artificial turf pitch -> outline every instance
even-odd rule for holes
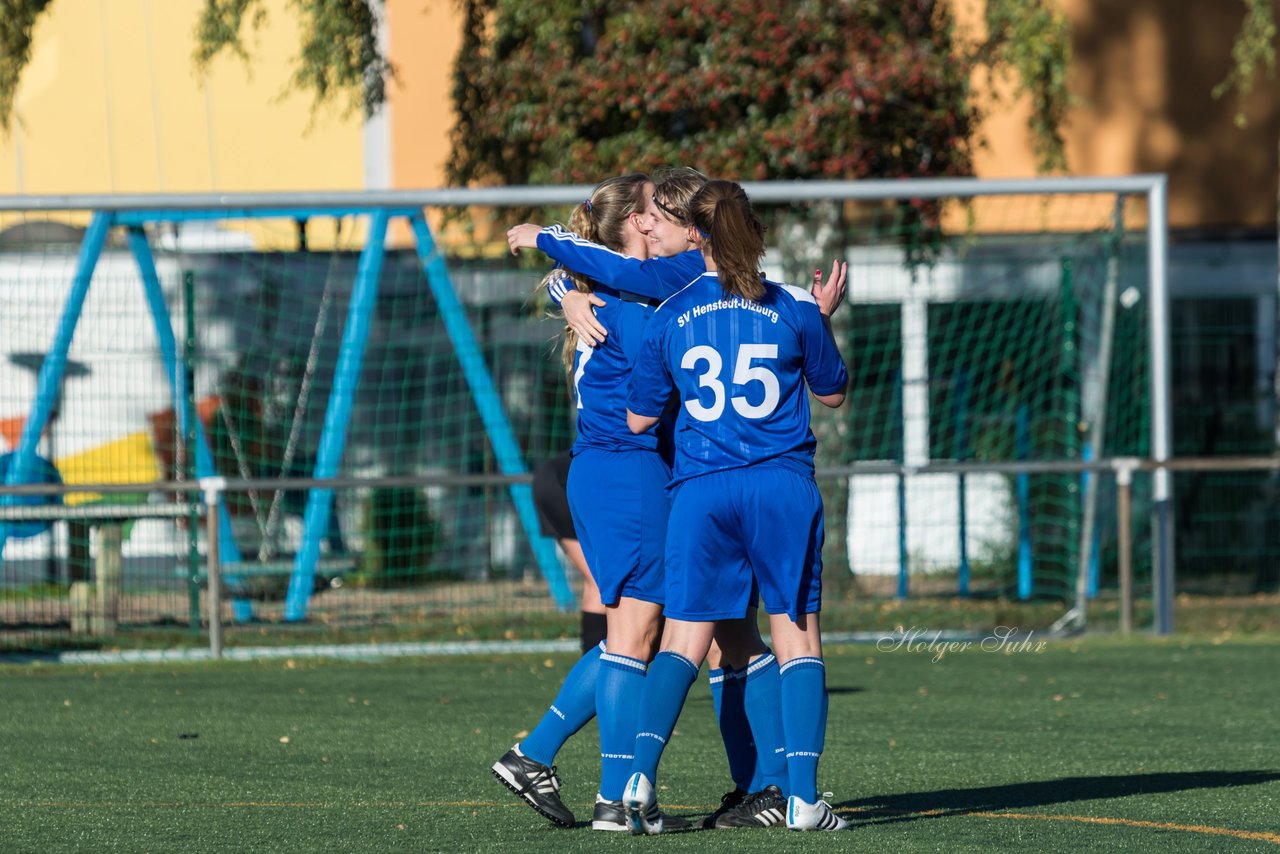
[[[570,741],[558,759],[565,801],[580,819],[576,830],[555,829],[498,784],[488,766],[541,716],[573,659],[568,655],[488,655],[354,662],[307,659],[172,665],[17,665],[0,667],[0,852],[118,851],[545,851],[648,850],[687,851],[1273,851],[1280,847],[1280,640],[1094,639],[1049,642],[1046,648],[955,649],[939,658],[922,635],[912,647],[828,646],[829,727],[819,784],[853,829],[837,834],[797,834],[783,830],[693,831],[653,840],[587,830],[598,769],[594,723]],[[699,819],[731,788],[704,675],[693,690],[660,770],[660,801],[668,811]]]

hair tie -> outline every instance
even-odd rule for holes
[[[589,198],[583,202],[583,207],[585,211],[589,214],[593,211],[593,205],[591,199]]]
[[[708,232],[699,227],[695,226],[696,230],[703,240],[710,240],[711,236]]]

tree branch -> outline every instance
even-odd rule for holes
[[[6,4],[5,13],[0,18],[0,131],[6,133],[10,130],[14,100],[22,72],[30,60],[31,38],[35,22],[51,0],[11,0]]]
[[[1261,67],[1265,67],[1269,75],[1274,76],[1276,69],[1276,43],[1277,26],[1270,0],[1243,0],[1247,12],[1231,49],[1233,65],[1227,77],[1212,90],[1213,98],[1220,98],[1233,91],[1237,97],[1237,110],[1234,119],[1237,126],[1244,127],[1248,122],[1245,110],[1257,76]]]
[[[378,20],[368,0],[291,0],[298,12],[302,31],[300,50],[290,83],[295,89],[312,92],[314,107],[345,97],[347,111],[362,110],[366,116],[375,114],[386,100],[386,81],[395,79],[395,67],[382,55],[377,38]],[[267,21],[260,0],[206,0],[195,34],[196,42],[194,57],[197,67],[202,70],[225,49],[247,62],[250,55],[243,42],[242,30],[247,17],[255,31]]]
[[[988,0],[985,11],[988,33],[987,42],[979,47],[975,58],[995,75],[1003,71],[1014,73],[1017,96],[1028,96],[1033,104],[1030,124],[1038,168],[1044,172],[1067,168],[1062,129],[1073,101],[1067,87],[1067,74],[1071,60],[1070,24],[1054,0]]]

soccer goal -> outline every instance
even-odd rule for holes
[[[835,545],[854,576],[884,579],[877,589],[907,598],[916,586],[929,593],[1057,599],[1070,604],[1057,626],[1084,625],[1088,603],[1120,563],[1115,470],[1135,458],[1163,462],[1170,456],[1168,303],[1163,179],[1141,176],[1123,180],[862,182],[833,204],[829,185],[810,185],[799,216],[782,209],[775,214],[784,240],[807,251],[806,264],[789,251],[778,252],[779,271],[796,281],[820,265],[821,248],[849,259],[851,310],[834,323],[855,377],[847,414],[819,414],[826,474],[848,476],[847,494],[827,495],[828,512],[845,523]],[[1155,596],[1157,627],[1169,626],[1172,556],[1168,474],[1159,469],[1139,486],[1139,507],[1136,563]],[[760,187],[752,198],[796,206],[781,188]]]
[[[0,198],[0,434],[5,455],[0,500],[5,588],[26,593],[7,598],[0,623],[60,632],[72,624],[70,586],[90,581],[103,543],[120,550],[123,570],[112,612],[119,631],[176,623],[199,635],[211,539],[229,591],[228,619],[269,631],[295,624],[404,633],[415,625],[473,627],[573,608],[580,582],[539,528],[529,495],[529,466],[571,444],[573,410],[555,351],[559,325],[535,290],[545,259],[512,259],[500,229],[520,217],[561,220],[590,187],[284,195]],[[876,596],[994,596],[1061,602],[1063,624],[1084,622],[1090,597],[1116,580],[1116,458],[1167,459],[1170,451],[1164,178],[1137,176],[1111,179],[769,182],[746,185],[769,228],[768,275],[801,284],[837,256],[850,264],[850,297],[834,323],[854,380],[843,409],[817,415],[819,477],[828,511],[828,579]],[[1135,490],[1135,568],[1156,592],[1157,631],[1171,618],[1168,477],[1159,469]],[[197,517],[212,488],[217,496],[215,534]]]

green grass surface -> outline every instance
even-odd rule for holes
[[[936,650],[835,645],[828,649],[829,731],[819,782],[854,828],[842,834],[795,834],[781,830],[692,832],[654,839],[553,828],[500,786],[487,768],[545,709],[572,661],[570,655],[462,657],[355,662],[292,661],[144,666],[0,666],[4,726],[0,733],[0,851],[120,851],[703,851],[1275,851],[1280,844],[1279,639],[1261,637],[1242,640],[1096,639],[1050,643],[1046,650],[990,651],[976,644],[935,660]],[[693,817],[708,814],[729,784],[704,677],[694,688],[660,772],[660,799],[668,810]],[[558,759],[566,804],[587,820],[599,765],[593,724],[567,744]]]
[[[292,623],[277,620],[223,625],[227,647],[507,640],[577,639],[579,628],[578,612],[557,612],[547,597],[539,593],[540,609],[513,610],[491,605],[484,608],[440,607],[438,612],[400,614],[393,619],[357,620],[339,626],[316,618]],[[958,598],[950,595],[917,593],[903,600],[881,591],[881,595],[835,597],[823,603],[823,630],[835,633],[895,632],[900,627],[926,626],[936,629],[982,633],[1003,625],[1041,634],[1069,609],[1065,602],[1041,599],[1027,601],[998,597]],[[1174,622],[1178,635],[1227,638],[1265,634],[1280,637],[1280,593],[1226,596],[1178,596]],[[21,631],[0,634],[0,655],[86,649],[121,650],[184,648],[208,649],[208,631],[194,633],[183,624],[160,627],[130,625],[111,638],[71,635],[66,627],[34,635]],[[1116,633],[1120,623],[1117,598],[1109,593],[1089,603],[1088,630],[1090,634]],[[1137,598],[1131,622],[1136,635],[1150,635],[1153,623],[1150,600]],[[761,629],[767,632],[767,619],[762,616]]]

